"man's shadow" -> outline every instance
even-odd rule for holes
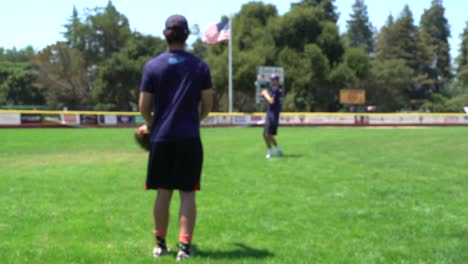
[[[196,257],[208,258],[213,259],[243,259],[247,258],[258,259],[263,259],[271,257],[275,254],[267,250],[263,249],[256,249],[252,247],[247,246],[241,243],[234,243],[237,249],[221,251],[213,250],[208,250],[198,249],[194,244],[194,249]]]
[[[282,158],[302,158],[303,156],[304,155],[298,154],[283,154]]]

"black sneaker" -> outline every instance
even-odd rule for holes
[[[164,246],[162,247],[158,245],[154,247],[153,251],[153,255],[156,259],[157,258],[161,257],[169,253],[170,251],[170,249]]]
[[[193,257],[193,253],[190,249],[190,244],[179,243],[179,250],[176,257],[176,261],[181,261],[185,259]]]

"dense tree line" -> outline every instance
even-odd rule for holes
[[[389,15],[386,23],[379,31],[370,24],[365,0],[355,0],[345,33],[341,35],[336,23],[339,17],[333,0],[304,0],[293,3],[287,13],[280,15],[274,5],[254,1],[244,5],[232,20],[234,87],[234,110],[247,112],[259,110],[255,104],[255,88],[256,70],[258,66],[282,66],[285,70],[285,86],[284,111],[343,111],[348,109],[339,102],[339,90],[345,88],[361,88],[366,90],[367,105],[375,105],[378,111],[441,111],[460,112],[468,103],[468,22],[460,38],[459,55],[453,61],[450,57],[448,40],[451,35],[442,0],[433,0],[421,16],[419,25],[415,24],[411,8],[407,4],[396,17]],[[142,34],[130,29],[130,22],[110,1],[106,7],[85,10],[82,16],[74,7],[71,16],[64,26],[64,41],[55,43],[37,52],[32,47],[8,50],[0,48],[0,105],[45,105],[52,109],[76,109],[129,111],[136,110],[139,83],[144,62],[165,50],[167,45],[162,38]],[[188,49],[211,65],[213,85],[217,92],[216,111],[227,111],[228,60],[228,44],[224,43],[214,46],[205,46],[199,37]]]

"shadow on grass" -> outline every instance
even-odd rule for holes
[[[251,247],[245,245],[241,243],[233,243],[238,248],[231,250],[219,251],[213,250],[208,250],[198,249],[195,244],[194,247],[196,257],[215,259],[244,259],[248,258],[255,259],[263,259],[271,257],[275,254],[267,250],[263,249],[258,249]]]
[[[280,158],[287,158],[285,159],[294,158],[300,158],[304,157],[303,155],[299,154],[282,154],[284,155]]]

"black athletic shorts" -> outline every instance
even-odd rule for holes
[[[160,142],[152,143],[149,158],[145,189],[159,189],[159,188],[171,190],[177,189],[183,191],[189,192],[193,191],[200,190],[200,182],[203,159],[203,148],[200,138],[195,139],[188,139],[180,141],[170,142]]]
[[[279,118],[272,118],[267,116],[265,120],[263,133],[266,134],[271,135],[275,135],[277,134],[278,124]]]

